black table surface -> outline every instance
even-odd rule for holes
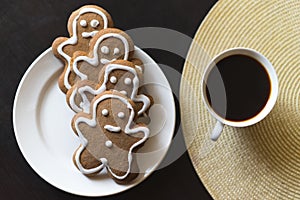
[[[13,130],[12,113],[14,97],[20,80],[29,66],[38,55],[50,46],[53,40],[58,36],[67,36],[66,24],[68,17],[72,11],[85,4],[96,4],[102,6],[109,11],[115,21],[115,26],[123,30],[145,27],[160,27],[175,30],[192,38],[204,18],[217,0],[127,0],[72,1],[68,0],[2,0],[0,10],[0,26],[1,70],[0,75],[1,85],[0,90],[1,94],[0,125],[0,199],[22,199],[39,200],[56,199],[60,200],[69,199],[87,199],[87,197],[76,196],[60,190],[49,184],[33,171],[22,155],[18,147]],[[129,190],[115,195],[100,198],[103,199],[179,199],[212,199],[208,193],[195,172],[187,152],[183,151],[181,155],[171,163],[166,164],[140,184]],[[152,58],[160,64],[169,66],[180,74],[184,64],[184,58],[168,51],[150,48],[152,49],[144,49]],[[178,95],[174,95],[176,102],[177,115],[176,124],[176,135],[180,140],[173,143],[166,157],[172,157],[179,145],[184,145],[180,124]],[[169,74],[165,74],[169,81],[174,83],[171,89],[178,91],[180,83]]]

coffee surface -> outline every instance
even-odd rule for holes
[[[244,121],[255,117],[265,106],[269,98],[271,86],[270,79],[262,64],[253,58],[243,55],[233,55],[225,58],[218,62],[209,73],[205,87],[206,87],[206,92],[209,103],[213,110],[221,117],[231,121]]]

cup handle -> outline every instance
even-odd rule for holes
[[[214,129],[213,129],[210,137],[212,141],[217,141],[217,140],[220,136],[223,130],[224,126],[224,124],[219,121],[217,121],[215,126]]]

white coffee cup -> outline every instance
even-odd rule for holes
[[[259,122],[265,118],[270,112],[273,108],[276,102],[278,94],[278,80],[277,75],[274,68],[268,59],[260,53],[255,50],[241,47],[236,48],[228,49],[222,52],[215,57],[214,57],[205,70],[201,81],[202,85],[201,89],[202,91],[202,99],[206,107],[209,112],[217,121],[211,133],[211,140],[216,141],[219,137],[223,131],[224,125],[235,127],[245,127],[253,125]],[[215,67],[217,63],[226,58],[234,55],[244,55],[252,58],[259,62],[265,70],[269,77],[270,85],[270,94],[265,106],[263,108],[258,114],[251,118],[246,120],[240,121],[231,121],[226,119],[215,112],[209,102],[206,92],[206,84],[210,71]]]

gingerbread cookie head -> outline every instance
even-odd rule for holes
[[[100,73],[99,74],[100,91],[111,90],[118,91],[124,95],[133,100],[136,96],[139,88],[142,81],[141,80],[142,74],[141,76],[140,72],[135,69],[135,65],[131,62],[122,60],[118,60],[105,65],[104,67]]]
[[[133,174],[132,162],[134,158],[134,151],[146,141],[149,136],[149,130],[144,124],[134,125],[135,111],[135,104],[129,99],[119,93],[109,91],[101,94],[93,100],[91,105],[92,109],[91,114],[79,113],[74,117],[73,122],[75,126],[75,132],[77,132],[81,142],[82,148],[76,151],[75,158],[76,165],[83,174],[92,174],[99,171],[103,168],[107,168],[108,173],[113,179],[119,183],[126,183],[134,177]],[[86,148],[92,156],[101,162],[101,166],[98,166],[94,169],[85,169],[82,164],[81,154]]]
[[[128,60],[131,55],[132,54],[134,49],[134,45],[132,39],[124,32],[118,29],[114,28],[111,28],[103,30],[98,34],[97,34],[93,40],[91,40],[91,46],[94,46],[94,50],[93,55],[98,55],[99,60],[97,61],[101,64],[104,65],[109,63],[117,59]]]
[[[73,57],[72,68],[77,77],[77,81],[70,80],[75,84],[79,80],[89,80],[94,82],[98,82],[98,74],[105,64],[109,63],[118,59],[126,60],[131,57],[134,47],[133,43],[130,37],[124,32],[118,29],[110,28],[99,31],[90,42],[90,47],[89,54],[84,54],[80,52],[77,52],[78,55]]]
[[[99,94],[104,91],[117,91],[121,93],[129,98],[139,105],[137,114],[140,115],[146,112],[150,107],[152,103],[152,98],[143,94],[138,94],[142,81],[141,79],[142,75],[141,71],[136,69],[135,65],[131,62],[122,60],[117,60],[106,65],[103,69],[99,74],[100,78],[100,86],[96,93]]]
[[[78,39],[79,43],[82,40],[89,40],[99,31],[103,29],[105,29],[109,27],[113,27],[113,22],[108,12],[102,8],[94,5],[87,5],[80,8],[71,14],[71,15],[68,21],[68,29],[70,36],[76,35]]]

